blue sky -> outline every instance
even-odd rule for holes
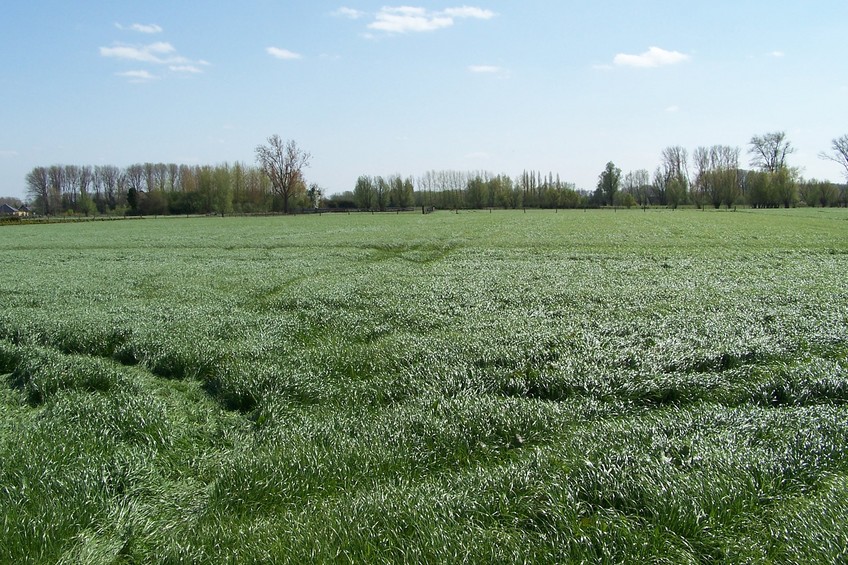
[[[306,178],[333,192],[352,189],[359,174],[418,176],[431,169],[485,170],[515,176],[525,169],[559,173],[562,179],[591,190],[607,160],[626,170],[654,169],[665,146],[733,145],[745,150],[752,135],[783,130],[797,150],[789,159],[807,177],[843,181],[838,165],[816,158],[835,138],[848,132],[848,65],[845,60],[848,1],[612,1],[470,0],[466,2],[274,1],[210,2],[149,0],[142,2],[38,0],[9,3],[0,22],[0,195],[24,196],[26,173],[35,166],[56,164],[125,165],[144,161],[201,164],[254,160],[254,148],[272,134],[293,139],[314,156]]]

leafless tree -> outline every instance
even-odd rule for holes
[[[821,152],[818,157],[835,162],[842,166],[845,170],[844,173],[847,180],[848,178],[848,133],[838,138],[833,139],[831,145],[832,149],[831,153]]]
[[[786,157],[795,151],[791,144],[786,138],[785,132],[773,132],[758,136],[753,136],[750,141],[748,153],[752,155],[750,164],[768,172],[775,172],[786,166]]]
[[[126,168],[125,172],[128,189],[133,189],[138,193],[143,192],[146,186],[145,179],[145,173],[144,166],[140,164],[133,164]]]
[[[44,215],[50,215],[52,211],[50,203],[50,176],[47,167],[36,167],[26,175],[27,195],[33,204],[40,206]]]
[[[288,214],[290,198],[306,188],[303,178],[303,169],[308,166],[311,158],[310,154],[300,149],[293,140],[284,141],[276,134],[267,139],[267,145],[258,145],[255,151],[257,163],[270,180],[274,192],[283,199],[283,212]]]

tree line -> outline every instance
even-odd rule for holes
[[[751,137],[748,149],[750,169],[741,165],[741,148],[721,145],[696,148],[691,154],[683,147],[673,145],[662,150],[659,165],[652,174],[646,168],[624,173],[610,161],[601,173],[594,191],[577,189],[574,184],[561,180],[559,174],[524,171],[516,177],[484,171],[431,170],[416,178],[397,174],[386,176],[361,175],[351,190],[328,196],[318,184],[306,184],[304,170],[312,157],[291,140],[285,141],[275,135],[256,148],[256,166],[243,163],[208,165],[152,163],[134,164],[123,168],[111,165],[97,166],[59,165],[36,167],[25,176],[30,205],[40,214],[126,214],[130,215],[262,213],[321,208],[351,208],[380,211],[413,207],[454,208],[561,208],[659,206],[729,207],[744,204],[754,207],[827,206],[848,206],[846,185],[802,178],[800,172],[787,161],[794,149],[783,131]],[[848,180],[848,134],[833,140],[830,152],[821,152],[820,157],[840,163]]]
[[[846,186],[814,179],[804,180],[798,169],[789,165],[788,158],[795,150],[783,132],[772,132],[760,136],[756,135],[751,138],[748,148],[750,170],[741,166],[741,148],[719,145],[697,147],[690,158],[687,150],[680,146],[669,146],[662,151],[659,165],[651,176],[647,170],[632,171],[623,176],[620,170],[610,161],[600,175],[597,188],[591,197],[595,205],[660,205],[674,208],[688,203],[699,208],[709,206],[716,208],[745,204],[755,208],[770,207],[789,207],[801,204],[809,206],[848,206],[848,193]],[[823,157],[841,164],[848,180],[848,134],[832,141],[832,152],[819,154]]]
[[[538,172],[532,173],[526,171],[514,179],[505,174],[495,175],[485,171],[431,170],[416,178],[395,174],[387,177],[362,175],[358,178],[354,190],[331,196],[329,200],[340,205],[366,210],[381,210],[415,207],[430,207],[443,209],[478,208],[510,208],[529,207],[550,208],[579,207],[588,194],[578,192],[572,184],[563,182],[551,173],[545,176]]]
[[[274,198],[269,179],[259,169],[242,163],[196,166],[160,163],[142,163],[123,168],[111,165],[97,166],[56,165],[48,167],[35,167],[26,177],[28,195],[36,211],[47,216],[72,213],[86,215],[109,214],[153,215],[162,214],[198,214],[265,211],[274,208]]]

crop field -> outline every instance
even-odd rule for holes
[[[848,210],[799,209],[763,211],[521,211],[232,218],[155,219],[0,227],[0,563],[394,563],[398,562],[551,563],[838,563],[848,559]]]

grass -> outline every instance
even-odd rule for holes
[[[846,560],[848,443],[848,214],[843,209],[762,211],[591,211],[172,219],[3,227],[0,333],[0,563],[422,562],[670,562],[831,563]]]

